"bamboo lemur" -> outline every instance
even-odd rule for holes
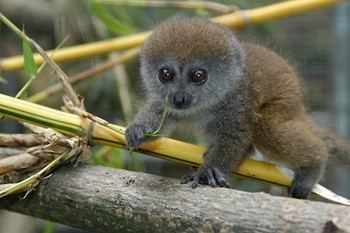
[[[296,72],[284,59],[275,53],[261,46],[238,41],[233,33],[224,27],[201,18],[184,18],[176,17],[162,23],[145,42],[141,54],[141,72],[146,92],[146,98],[134,121],[126,130],[126,137],[129,147],[136,148],[142,143],[155,138],[146,136],[146,133],[155,131],[160,124],[164,106],[164,99],[168,98],[169,109],[170,113],[163,126],[162,134],[177,126],[186,128],[191,126],[199,130],[206,137],[208,148],[204,155],[204,164],[194,173],[183,178],[182,183],[192,182],[193,189],[200,184],[206,184],[211,186],[230,187],[225,175],[238,166],[254,146],[267,157],[288,164],[296,173],[289,192],[293,198],[306,198],[322,174],[329,155],[338,154],[349,161],[347,146],[329,131],[316,125],[310,117],[306,115],[300,84]]]

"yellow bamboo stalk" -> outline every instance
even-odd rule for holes
[[[342,0],[291,0],[289,1],[284,1],[266,6],[250,10],[242,10],[237,12],[224,15],[213,18],[213,21],[227,26],[241,28],[247,25],[252,24],[259,24],[264,22],[287,17],[318,9],[326,7],[346,1]]]
[[[56,130],[71,136],[78,135],[94,144],[107,145],[126,149],[126,143],[124,133],[125,128],[120,126],[109,124],[108,127],[93,122],[87,118],[81,118],[76,115],[60,111],[26,101],[7,96],[0,94],[0,114],[22,121],[45,127],[50,127]],[[147,154],[172,161],[193,166],[198,166],[204,162],[202,156],[206,148],[168,138],[161,138],[161,139],[142,145],[138,151]],[[291,180],[274,165],[266,162],[246,159],[234,173],[238,175],[284,186],[290,186]],[[346,205],[350,205],[350,200],[337,195],[323,187],[319,185],[315,185],[313,192],[329,200]],[[92,135],[87,135],[89,131]]]
[[[258,24],[267,21],[290,16],[340,3],[346,0],[291,0],[289,1],[285,1],[267,6],[257,8],[250,10],[243,10],[217,17],[212,18],[213,21],[231,27],[241,28],[248,24]],[[132,35],[120,37],[103,41],[96,42],[73,46],[61,49],[55,52],[52,57],[57,62],[68,61],[95,56],[111,52],[112,51],[118,51],[127,49],[141,45],[151,32],[149,31]],[[16,57],[11,57],[0,60],[0,71],[14,71],[22,68],[24,61],[22,56],[14,56]],[[36,63],[41,64],[44,60],[37,54],[34,56]]]
[[[53,51],[48,51],[48,56],[57,62],[70,61],[94,56],[108,53],[114,51],[119,51],[124,50],[135,47],[143,43],[145,39],[151,32],[144,32],[128,36],[119,37],[102,41],[73,46],[56,50],[53,54]],[[7,58],[0,60],[0,71],[14,71],[23,68],[24,62],[23,57],[24,56],[20,55]],[[34,59],[37,64],[43,64],[43,58],[39,54],[35,53],[34,55]]]
[[[100,124],[94,123],[88,118],[81,118],[76,115],[64,112],[26,101],[0,94],[0,114],[29,123],[45,127],[49,127],[70,136],[78,135],[90,141],[94,144],[107,145],[126,149],[126,142],[124,134],[125,128],[121,126],[110,124],[107,127]],[[159,138],[161,139],[142,145],[138,151],[147,154],[172,161],[188,165],[199,166],[203,161],[202,155],[206,148],[168,138]],[[250,160],[246,160],[239,168],[236,172],[240,175],[257,179],[285,186],[290,186],[291,180],[282,173],[272,164],[260,161]],[[90,136],[86,134],[92,129]]]

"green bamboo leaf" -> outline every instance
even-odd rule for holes
[[[164,100],[164,107],[161,120],[159,125],[157,129],[154,132],[146,133],[147,136],[155,137],[160,136],[159,133],[163,126],[169,114],[168,105],[168,100],[167,95]]]
[[[96,17],[101,21],[108,30],[119,35],[121,35],[130,34],[134,32],[134,30],[132,26],[125,22],[123,22],[111,14],[107,7],[100,3],[95,1],[91,1],[90,7],[93,14]]]
[[[28,92],[26,91],[31,84],[36,78],[38,73],[40,73],[42,69],[43,69],[46,64],[46,62],[45,60],[35,72],[35,74],[36,75],[28,76],[29,74],[30,73],[26,74],[29,79],[26,83],[17,94],[16,97],[16,98],[27,99],[28,97]],[[67,37],[65,37],[61,43],[56,47],[51,56],[61,47],[62,47],[65,42],[67,39]],[[25,45],[22,47],[25,48],[26,46],[26,52],[28,49],[26,45]],[[29,52],[31,52],[31,48],[29,46]],[[30,53],[28,56],[30,57]],[[27,64],[26,61],[25,64]],[[25,41],[27,40],[22,40]]]
[[[35,62],[34,59],[33,53],[28,41],[26,40],[22,40],[23,53],[24,57],[24,67],[25,73],[28,78],[29,79],[35,77],[37,73],[37,67]]]

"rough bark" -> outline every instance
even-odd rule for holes
[[[202,187],[193,190],[187,185],[180,185],[178,180],[141,173],[95,166],[85,165],[77,168],[65,167],[58,170],[49,179],[45,179],[36,191],[23,200],[16,196],[0,200],[0,208],[14,211],[54,221],[95,232],[229,232],[258,232],[262,233],[281,232],[301,232],[305,233],[330,232],[350,232],[350,208],[338,205],[273,196],[262,193],[248,193],[230,189]]]

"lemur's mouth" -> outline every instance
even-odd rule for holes
[[[170,107],[177,110],[185,110],[190,108],[191,106],[191,104],[185,105],[178,105],[170,104]]]

